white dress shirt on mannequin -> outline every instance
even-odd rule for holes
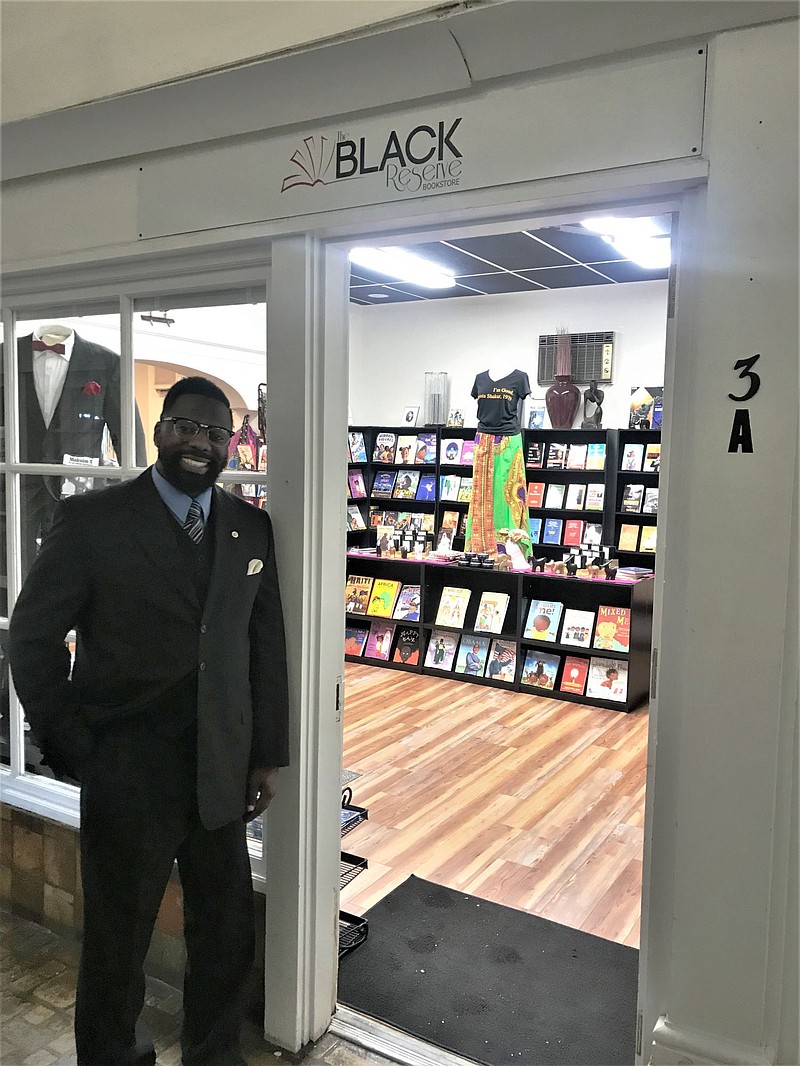
[[[56,324],[49,324],[37,328],[34,332],[34,337],[48,345],[63,344],[65,349],[64,354],[49,351],[33,352],[33,373],[36,392],[45,425],[49,428],[55,409],[61,397],[74,343],[74,333],[70,328]]]

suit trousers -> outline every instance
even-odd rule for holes
[[[145,995],[144,962],[163,895],[176,858],[184,896],[184,932],[187,954],[184,988],[184,1017],[181,1038],[184,1065],[207,1063],[238,1047],[248,979],[254,956],[254,916],[251,877],[244,822],[239,819],[211,832],[203,827],[198,814],[196,796],[196,727],[194,723],[175,736],[155,725],[152,714],[107,726],[98,733],[98,748],[82,771],[81,814],[81,851],[84,904],[84,934],[74,1015],[78,1066],[111,1066],[155,1060],[151,1053],[139,1058],[134,1035]]]

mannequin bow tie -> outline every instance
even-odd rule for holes
[[[42,341],[35,338],[32,342],[32,350],[40,352],[49,351],[64,355],[66,350],[64,343],[58,343],[53,345],[49,345]]]

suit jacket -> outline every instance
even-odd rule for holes
[[[248,771],[255,766],[273,767],[288,764],[288,699],[284,633],[271,522],[267,514],[215,487],[213,497],[214,564],[203,608],[176,538],[175,521],[160,498],[148,470],[134,480],[68,499],[58,505],[55,521],[24,584],[9,625],[9,657],[16,688],[32,728],[49,762],[62,757],[66,766],[90,757],[95,744],[92,726],[136,713],[156,701],[193,670],[197,670],[198,802],[205,827],[214,829],[244,814]],[[70,677],[70,656],[63,639],[72,627],[78,633],[75,660]]]

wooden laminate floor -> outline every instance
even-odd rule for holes
[[[350,663],[345,668],[344,767],[362,775],[352,783],[354,803],[369,809],[369,819],[346,836],[343,848],[369,859],[369,868],[343,889],[341,907],[359,915],[411,874],[635,947],[639,941],[647,722],[647,708],[628,714],[462,682]]]

